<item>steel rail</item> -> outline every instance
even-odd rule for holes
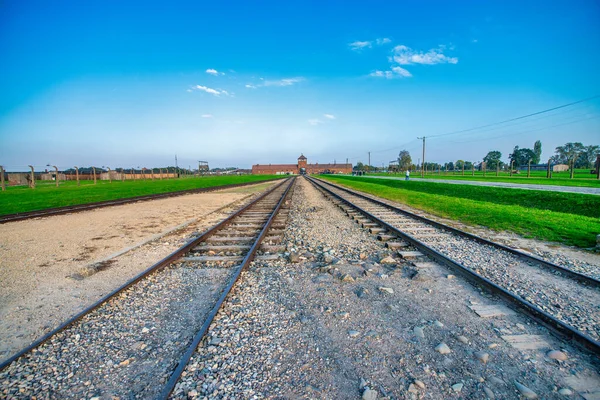
[[[137,196],[128,198],[73,205],[26,212],[20,213],[8,214],[0,216],[0,224],[36,218],[86,211],[98,208],[121,205],[143,201],[155,200],[165,198],[175,197],[187,194],[205,193],[224,189],[240,187],[275,181],[283,178],[274,178],[267,180],[215,186],[206,188],[188,189],[179,191]]]
[[[557,319],[532,303],[510,292],[486,278],[428,246],[414,237],[389,224],[334,192],[326,187],[320,182],[312,178],[308,178],[311,183],[322,190],[350,207],[355,209],[368,218],[374,221],[400,237],[437,262],[451,268],[462,276],[470,281],[483,286],[493,293],[498,295],[520,309],[521,311],[559,335],[573,340],[584,347],[588,349],[598,356],[600,353],[600,343],[587,335]],[[366,200],[376,201],[367,197]]]
[[[579,282],[595,287],[600,287],[600,280],[595,278],[572,270],[545,260],[532,254],[528,254],[513,248],[491,241],[470,233],[462,231],[458,229],[413,213],[394,206],[366,195],[326,181],[320,180],[319,181],[351,194],[370,201],[394,211],[405,215],[436,227],[470,239],[479,243],[488,245],[515,255],[524,260],[530,262],[534,262],[546,268],[556,270]]]
[[[0,363],[0,372],[13,362],[30,352],[44,343],[54,336],[82,318],[89,313],[95,310],[112,298],[119,294],[144,278],[176,260],[182,256],[217,231],[228,225],[232,220],[276,190],[290,180],[285,180],[267,191],[245,206],[244,206],[228,217],[207,230],[198,237],[190,241],[144,271],[132,278],[121,286],[115,289],[85,309],[70,318],[54,329],[24,348]]]
[[[168,399],[173,390],[200,342],[204,337],[220,308],[237,281],[242,272],[253,260],[257,250],[290,191],[296,178],[294,177],[286,189],[257,238],[239,266],[237,268],[230,281],[213,307],[200,329],[196,334],[187,350],[182,356],[177,366],[159,397],[159,399]]]

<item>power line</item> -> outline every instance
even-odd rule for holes
[[[430,138],[452,135],[472,131],[477,130],[518,120],[545,113],[567,107],[577,104],[589,101],[600,97],[600,95],[596,95],[591,97],[580,100],[548,109],[517,117],[505,120],[484,125],[472,128],[452,132],[427,136]]]

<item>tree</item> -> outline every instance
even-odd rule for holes
[[[457,170],[462,170],[465,165],[465,161],[463,160],[457,160],[455,164]]]
[[[564,163],[570,164],[570,163],[575,161],[581,153],[585,151],[585,148],[582,143],[578,142],[569,142],[562,146],[556,147],[555,152],[558,157],[559,162]]]
[[[498,166],[502,166],[501,158],[503,154],[499,151],[491,151],[482,159],[484,160],[482,161],[486,163],[486,168],[490,170],[495,170]]]
[[[542,150],[542,144],[540,140],[537,140],[534,145],[533,151],[535,156],[532,160],[532,163],[535,164],[539,164],[541,158]]]
[[[400,170],[405,170],[409,169],[412,163],[412,160],[410,155],[408,151],[404,150],[401,150],[398,156],[398,165]]]
[[[592,168],[595,164],[597,157],[598,154],[600,154],[600,146],[596,145],[590,145],[586,146],[581,158],[586,163],[583,168]]]
[[[535,155],[534,151],[530,149],[526,148],[520,148],[516,145],[513,152],[509,157],[510,161],[514,162],[514,167],[517,167],[527,165],[529,161],[533,162]]]
[[[473,169],[473,163],[469,161],[466,161],[464,166],[466,170],[469,170]]]

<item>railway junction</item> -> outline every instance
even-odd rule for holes
[[[34,215],[0,225],[4,276],[2,280],[0,394],[2,398],[124,399],[129,398],[257,398],[519,399],[600,398],[599,358],[600,350],[600,261],[591,256],[562,263],[559,258],[514,249],[462,231],[406,207],[307,175],[270,182],[85,210],[57,215]],[[38,247],[22,245],[40,237],[45,238]]]

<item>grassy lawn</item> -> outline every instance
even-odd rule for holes
[[[239,176],[211,176],[196,178],[183,178],[179,179],[122,181],[113,180],[113,182],[98,180],[95,186],[92,181],[82,181],[81,186],[77,186],[75,181],[60,182],[60,187],[56,187],[54,182],[48,183],[36,183],[36,190],[25,187],[7,187],[6,192],[0,192],[0,215],[2,215],[73,205],[90,203],[145,195],[180,191],[185,190],[249,182],[257,182],[280,177],[273,175],[241,175]]]
[[[515,183],[516,184],[534,184],[564,186],[597,187],[600,188],[600,180],[595,179],[595,175],[590,174],[589,169],[584,170],[576,170],[573,179],[569,179],[569,172],[553,173],[552,179],[546,179],[546,171],[531,171],[531,177],[528,179],[526,171],[521,171],[520,174],[515,174],[511,177],[508,172],[500,172],[498,178],[495,171],[487,172],[485,177],[481,171],[476,171],[473,177],[470,171],[465,171],[464,177],[461,172],[451,172],[438,174],[430,172],[424,176],[428,179],[466,180]],[[372,175],[403,177],[403,173],[397,174],[377,173]],[[420,171],[411,173],[412,177],[420,177]]]
[[[513,189],[460,185],[446,185],[427,182],[384,180],[328,175],[322,177],[337,183],[420,209],[441,217],[453,219],[467,224],[487,227],[499,231],[511,231],[523,236],[581,247],[591,247],[595,245],[596,235],[600,233],[600,196],[569,193],[543,192]]]

